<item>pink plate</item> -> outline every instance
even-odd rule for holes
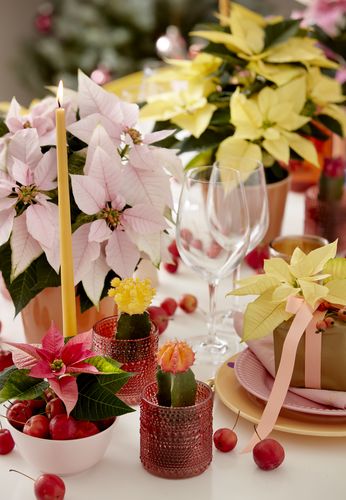
[[[273,385],[274,379],[267,371],[255,355],[247,348],[238,355],[235,364],[235,375],[240,385],[253,395],[265,401],[267,401]],[[318,415],[322,415],[340,417],[346,416],[346,409],[335,408],[318,403],[298,395],[289,390],[284,402],[283,407],[294,411]]]

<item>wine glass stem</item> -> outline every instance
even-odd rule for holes
[[[239,265],[233,270],[232,277],[232,283],[233,291],[234,289],[235,291],[237,282],[240,280],[240,276],[241,266]],[[239,296],[233,296],[233,308],[234,310],[238,310],[240,301]]]
[[[216,289],[217,283],[214,282],[208,283],[209,293],[209,312],[207,320],[208,336],[208,338],[207,343],[210,344],[214,343],[215,335],[216,335],[215,328],[215,319],[216,297]]]

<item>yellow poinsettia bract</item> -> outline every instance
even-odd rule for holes
[[[290,157],[289,147],[291,148],[308,161],[318,166],[318,159],[316,150],[312,143],[294,132],[310,121],[309,117],[300,114],[306,99],[306,78],[298,78],[277,89],[266,87],[253,97],[247,98],[237,89],[232,95],[230,104],[231,108],[231,121],[235,128],[234,139],[244,139],[250,141],[261,141],[261,146],[277,160],[287,164]]]
[[[270,333],[283,321],[288,319],[293,315],[286,312],[286,301],[291,296],[297,296],[302,298],[314,309],[322,299],[334,304],[346,305],[346,259],[335,258],[337,247],[337,241],[306,254],[296,247],[289,264],[281,258],[273,258],[265,261],[264,266],[265,274],[244,279],[239,282],[240,287],[228,294],[231,295],[259,295],[257,299],[248,305],[245,313],[243,339],[245,341],[260,338]]]

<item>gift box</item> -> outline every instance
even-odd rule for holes
[[[336,319],[334,325],[315,335],[321,335],[322,346],[321,347],[321,389],[346,391],[346,323]],[[299,342],[292,376],[290,386],[295,387],[307,387],[305,383],[305,332]],[[274,343],[275,371],[277,372],[280,361],[284,341],[291,324],[292,320],[281,323],[274,331]]]

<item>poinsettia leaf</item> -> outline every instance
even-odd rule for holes
[[[343,137],[343,132],[341,124],[335,119],[330,116],[324,114],[320,114],[317,118],[319,122],[320,122],[328,129],[341,137]]]
[[[113,383],[116,377],[123,379],[123,375],[110,375],[96,376],[87,374],[83,374],[77,377],[78,390],[79,394],[77,403],[72,413],[75,418],[85,420],[98,420],[120,415],[134,411],[134,410],[124,403],[108,389],[101,384],[101,379],[110,377],[114,378]]]
[[[18,370],[18,368],[14,365],[13,365],[9,367],[0,372],[0,390],[2,389],[13,372]]]
[[[0,119],[0,137],[2,137],[9,132],[9,130],[6,124],[5,125],[5,120],[2,116]]]
[[[300,28],[300,19],[295,20],[285,20],[278,23],[268,24],[265,29],[265,44],[264,49],[271,47],[284,42],[290,38],[295,36],[298,32]]]
[[[346,258],[340,257],[336,257],[338,258],[331,259],[327,262],[323,269],[323,273],[330,274],[330,277],[329,277],[324,281],[327,282],[331,280],[342,279],[346,279]]]
[[[42,395],[43,391],[48,388],[49,383],[41,379],[31,377],[27,375],[27,370],[16,370],[11,373],[0,391],[0,404],[10,399],[18,399],[22,400],[29,399],[34,399]]]
[[[78,175],[82,175],[83,173],[84,168],[86,160],[85,157],[78,153],[74,153],[69,156],[68,161],[68,169],[70,174]]]
[[[94,366],[101,372],[104,373],[118,373],[116,374],[127,373],[120,369],[121,364],[115,360],[111,358],[103,356],[94,356],[94,357],[86,359],[85,362]]]

